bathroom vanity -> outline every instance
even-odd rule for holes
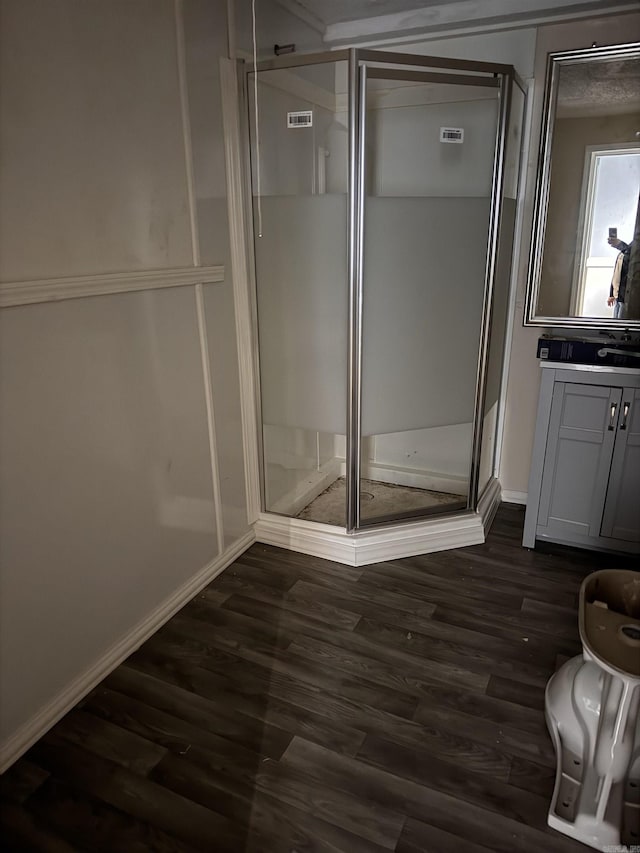
[[[524,547],[534,547],[537,539],[594,549],[640,554],[640,370],[636,368],[540,361],[542,374],[523,540]]]

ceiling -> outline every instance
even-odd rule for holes
[[[325,42],[337,45],[341,43],[353,45],[359,41],[371,42],[388,39],[390,35],[401,37],[427,32],[453,32],[461,28],[485,29],[489,27],[538,24],[627,11],[637,11],[639,0],[276,0],[277,3],[321,33]]]
[[[640,59],[609,59],[605,61],[563,63],[560,68],[557,109],[558,118],[619,114],[624,113],[640,113]]]
[[[408,12],[432,6],[452,5],[466,0],[289,0],[287,5],[290,10],[299,5],[302,12],[310,15],[326,26],[384,15]]]

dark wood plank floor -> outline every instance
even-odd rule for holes
[[[545,681],[562,662],[580,651],[575,614],[581,578],[595,569],[621,565],[615,557],[550,546],[532,552],[520,548],[524,509],[503,505],[486,544],[357,569],[256,544],[87,697],[1,778],[4,850],[103,853],[191,851],[285,851],[437,853],[482,851],[568,853],[586,848],[545,827],[555,762],[543,715]]]

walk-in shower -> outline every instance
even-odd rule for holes
[[[349,50],[302,56],[291,55],[260,63],[245,75],[254,240],[263,511],[331,524],[350,533],[412,519],[475,512],[480,496],[495,477],[497,435],[525,94],[511,66],[364,50]]]

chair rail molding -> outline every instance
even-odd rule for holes
[[[0,282],[0,308],[78,298],[192,285],[223,282],[225,275],[224,265],[204,266],[108,273],[46,279]]]

